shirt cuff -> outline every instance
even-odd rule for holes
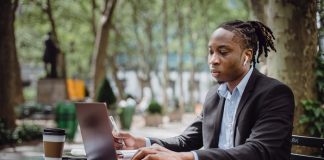
[[[150,139],[145,137],[145,147],[150,147],[151,145]],[[197,160],[198,160],[198,159],[197,158]]]
[[[194,156],[194,160],[199,160],[198,157],[197,153],[193,151],[190,152],[192,152]]]

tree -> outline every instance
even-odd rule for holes
[[[197,35],[196,32],[193,31],[194,27],[192,21],[192,19],[193,15],[191,14],[195,8],[194,7],[194,1],[191,1],[189,5],[190,5],[189,9],[188,22],[188,29],[189,39],[189,43],[191,47],[189,52],[191,59],[190,77],[189,84],[189,101],[190,107],[194,107],[196,100],[196,99],[194,96],[194,91],[198,88],[195,83],[195,64],[196,54],[195,56],[196,50],[196,45],[194,40]]]
[[[265,4],[269,1],[267,0],[249,0],[247,3],[249,7],[250,9],[251,7],[250,15],[248,16],[252,19],[256,19],[264,23],[266,23],[267,18],[268,18],[265,11]]]
[[[119,69],[118,65],[117,64],[117,57],[118,51],[119,51],[117,46],[121,46],[120,44],[122,40],[122,36],[120,32],[119,31],[116,26],[113,26],[113,30],[115,34],[114,39],[114,46],[115,44],[114,50],[111,51],[111,55],[108,55],[108,59],[110,63],[111,67],[112,76],[114,81],[115,81],[118,92],[118,99],[122,99],[126,97],[123,96],[125,96],[124,87],[121,80],[118,79],[117,73]]]
[[[41,40],[48,31],[55,26],[61,49],[65,54],[67,77],[75,77],[85,79],[91,78],[100,73],[95,73],[94,64],[103,62],[106,65],[97,66],[98,70],[103,69],[101,75],[106,74],[106,67],[114,68],[109,63],[117,59],[122,61],[115,61],[118,68],[117,72],[124,71],[135,70],[143,87],[150,87],[150,75],[158,74],[158,83],[167,87],[158,87],[153,89],[162,88],[157,95],[165,92],[170,86],[164,82],[169,83],[169,73],[164,72],[164,77],[161,68],[165,71],[177,69],[175,65],[176,55],[179,50],[179,39],[176,33],[178,29],[178,23],[176,13],[174,12],[177,1],[167,1],[167,9],[163,9],[163,1],[156,0],[152,1],[145,0],[139,1],[134,0],[128,1],[119,1],[114,10],[118,11],[118,14],[114,14],[112,23],[118,31],[121,36],[127,43],[122,42],[107,46],[106,49],[99,49],[106,52],[103,57],[98,58],[96,63],[93,54],[98,51],[98,29],[103,26],[98,23],[104,12],[101,6],[107,8],[108,2],[94,0],[73,2],[75,1],[57,0],[53,1],[31,0],[22,0],[18,9],[16,22],[17,43],[18,54],[22,64],[32,64],[38,68],[42,68],[41,55],[42,55],[44,46]],[[201,0],[199,1],[192,0],[188,1],[182,1],[183,5],[177,7],[184,12],[184,47],[183,57],[188,57],[190,47],[188,44],[189,34],[186,33],[188,14],[192,15],[193,32],[197,34],[194,40],[196,47],[195,59],[196,67],[201,71],[207,69],[204,59],[206,54],[206,41],[212,31],[218,24],[226,19],[240,18],[244,17],[245,11],[242,7],[237,6],[238,0],[229,1],[221,0],[217,1],[211,0]],[[48,14],[44,11],[50,2],[52,12],[51,13],[56,25],[51,25]],[[191,67],[191,63],[185,59],[183,65],[183,71],[186,72]],[[189,2],[195,2],[195,7],[194,11],[187,14]],[[107,41],[111,42],[115,38],[113,33]],[[165,14],[169,14],[166,20],[162,20]],[[166,27],[162,26],[164,22],[168,23]],[[137,18],[136,23],[131,19]],[[203,38],[202,31],[206,33]],[[149,53],[150,49],[154,53]],[[166,63],[162,66],[162,61]],[[170,76],[174,73],[170,71]],[[167,40],[167,46],[164,45]],[[135,4],[136,8],[131,5]],[[120,65],[119,62],[125,63]],[[112,56],[116,53],[116,57]]]
[[[114,93],[112,89],[109,81],[105,78],[104,78],[101,83],[97,94],[96,93],[97,98],[96,96],[96,101],[101,102],[105,102],[108,108],[110,109],[114,108],[112,106],[117,100]]]
[[[133,13],[132,14],[133,29],[134,31],[137,44],[136,52],[138,56],[145,57],[143,55],[145,51],[144,47],[144,43],[141,38],[140,35],[139,26],[139,11],[138,4],[134,1],[129,2],[131,3]],[[142,67],[143,64],[140,62],[138,62],[138,70],[136,71],[138,80],[139,78],[141,91],[141,98],[139,99],[142,99],[144,95],[144,88],[149,80],[148,81],[148,76],[146,76],[143,72],[144,69],[142,68],[148,68],[146,67]],[[151,90],[152,92],[152,89]]]
[[[163,36],[163,51],[162,55],[163,69],[162,73],[163,73],[162,83],[163,89],[162,88],[163,104],[163,110],[166,111],[168,106],[168,101],[169,101],[168,97],[167,90],[169,86],[168,82],[169,82],[168,57],[169,57],[168,34],[168,7],[167,0],[163,0],[163,23],[163,32],[162,30]]]
[[[1,79],[0,88],[1,92],[0,101],[0,118],[3,118],[7,124],[9,128],[15,128],[15,118],[14,107],[23,101],[22,87],[22,83],[20,73],[20,68],[17,56],[15,41],[14,26],[15,16],[14,14],[18,4],[18,0],[13,1],[11,0],[5,0],[1,2],[0,9],[0,69],[0,75]]]
[[[144,74],[146,74],[148,78],[148,84],[151,90],[151,94],[152,98],[155,98],[155,96],[152,84],[151,83],[151,74],[152,70],[155,74],[156,72],[156,67],[157,69],[156,60],[157,58],[156,53],[153,46],[154,36],[153,36],[154,18],[155,18],[154,15],[155,14],[149,11],[153,11],[149,9],[150,7],[149,5],[153,5],[157,2],[153,1],[147,5],[149,6],[145,6],[145,9],[142,13],[145,26],[144,29],[146,34],[145,35],[147,39],[147,44],[148,44],[146,52],[142,53],[143,58],[146,62],[145,68],[142,70],[144,70]]]
[[[108,48],[109,38],[109,31],[111,27],[111,22],[113,17],[113,13],[117,2],[116,0],[106,0],[104,11],[100,23],[96,36],[95,46],[92,59],[91,68],[91,72],[93,80],[92,96],[95,97],[95,94],[97,90],[101,80],[105,78],[106,74],[107,49]]]
[[[91,17],[90,19],[92,32],[95,37],[96,35],[97,30],[96,23],[96,17],[95,15],[97,14],[95,14],[97,7],[96,1],[94,0],[91,1],[91,7],[92,5],[91,10]]]
[[[177,35],[179,39],[179,43],[178,60],[178,73],[180,90],[179,99],[179,106],[180,112],[184,112],[184,100],[183,81],[183,64],[184,46],[184,17],[182,12],[181,11],[180,7],[182,4],[180,0],[179,0],[175,7],[177,16],[178,26]]]
[[[135,39],[136,37],[138,47],[136,49],[137,54],[140,56],[140,61],[138,61],[137,67],[138,69],[136,73],[137,73],[137,78],[139,79],[141,87],[141,95],[143,98],[144,91],[144,87],[150,87],[151,97],[154,98],[154,92],[151,83],[151,77],[150,72],[154,69],[156,65],[155,60],[156,57],[153,50],[153,35],[152,31],[153,19],[150,14],[149,9],[151,5],[152,7],[154,3],[150,4],[144,3],[138,3],[138,1],[131,1],[132,8],[133,10],[132,19],[134,27]],[[148,45],[146,50],[145,42],[145,39],[141,37],[142,33],[146,35]],[[139,17],[143,17],[144,27],[140,24]],[[143,27],[145,31],[140,32]],[[143,63],[143,59],[144,61],[146,63]]]
[[[267,16],[254,16],[257,18],[261,18],[273,31],[276,38],[276,43],[277,53],[271,53],[267,59],[267,69],[268,75],[282,81],[292,88],[295,98],[295,103],[296,105],[294,117],[294,134],[302,135],[307,134],[303,126],[298,125],[299,118],[303,112],[301,104],[301,100],[308,99],[316,99],[315,78],[315,61],[317,50],[316,8],[316,0],[311,0],[291,1],[287,0],[281,1],[266,1],[262,4],[258,3],[254,3],[254,0],[250,0],[253,5],[252,9],[254,14],[262,14],[267,13]]]

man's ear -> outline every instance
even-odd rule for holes
[[[244,58],[244,62],[247,61],[248,61],[248,62],[252,60],[253,53],[252,49],[246,49],[244,53],[245,57]]]
[[[244,56],[244,60],[243,65],[244,66],[248,63],[246,62],[250,62],[252,58],[253,54],[252,56],[253,52],[252,54],[252,49],[247,49],[243,52]]]

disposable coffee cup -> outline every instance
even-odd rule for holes
[[[45,160],[62,160],[62,156],[65,139],[65,131],[64,129],[54,128],[45,128],[43,132],[43,140],[44,154]]]

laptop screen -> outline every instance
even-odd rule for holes
[[[77,117],[80,127],[82,137],[86,153],[87,159],[102,159],[117,160],[116,153],[114,146],[114,143],[112,135],[110,123],[108,117],[108,111],[105,103],[75,103],[77,113]]]

